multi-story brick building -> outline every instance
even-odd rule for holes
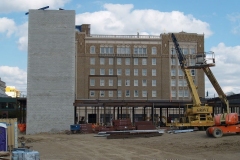
[[[90,33],[90,24],[83,24],[80,31],[76,33],[76,58],[76,99],[83,99],[114,100],[143,100],[147,99],[156,100],[190,100],[191,98],[185,78],[179,64],[171,37],[171,34],[149,35],[94,35]],[[193,65],[195,62],[194,55],[199,52],[204,52],[204,35],[193,33],[180,32],[175,34],[182,49],[183,53],[187,56],[189,65]],[[204,77],[204,73],[200,70],[193,70],[191,72],[195,83],[198,87],[198,92],[200,97],[204,97],[205,90]],[[79,112],[81,115],[85,113]]]

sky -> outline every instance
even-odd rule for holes
[[[150,0],[146,1],[134,0],[96,0],[98,1],[90,0],[0,0],[0,79],[5,82],[7,86],[14,86],[21,91],[21,95],[26,95],[27,85],[27,58],[28,36],[28,15],[24,14],[31,9],[38,9],[47,6],[49,10],[57,10],[60,8],[67,10],[75,10],[76,14],[76,25],[87,24],[91,24],[91,34],[128,35],[136,35],[138,31],[142,35],[157,35],[164,33],[180,32],[182,31],[192,33],[204,34],[205,43],[204,46],[206,52],[210,51],[214,52],[216,64],[216,66],[211,68],[212,71],[223,90],[227,95],[231,92],[236,94],[240,92],[240,87],[239,83],[240,77],[240,12],[239,8],[240,4],[240,0],[233,0],[229,1],[223,0],[196,0],[192,1],[188,0]],[[209,97],[216,97],[217,95],[213,87],[206,76],[205,79],[205,89]]]

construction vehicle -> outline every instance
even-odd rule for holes
[[[190,69],[186,68],[188,67],[186,58],[183,53],[174,34],[172,32],[171,37],[174,44],[179,63],[182,70],[186,79],[192,98],[193,103],[191,104],[186,104],[185,109],[184,116],[179,118],[179,120],[175,120],[171,125],[175,127],[183,128],[187,127],[195,127],[202,128],[206,129],[207,127],[215,125],[214,124],[214,123],[212,115],[213,110],[212,106],[208,106],[207,104],[202,104],[199,97],[196,86],[195,85],[192,77],[190,73]],[[170,124],[166,124],[167,126]]]
[[[212,72],[210,68],[211,66],[215,65],[215,61],[213,58],[213,62],[210,66],[207,62],[206,57],[206,53],[202,54],[198,54],[196,59],[197,59],[196,63],[195,68],[199,69],[203,69],[204,72],[208,78],[218,94],[219,97],[222,103],[223,114],[218,114],[214,116],[215,125],[211,127],[209,127],[206,131],[207,136],[212,136],[216,138],[222,137],[224,135],[222,134],[231,133],[235,133],[240,134],[240,130],[239,117],[237,113],[230,113],[229,104],[229,102],[226,95],[224,93],[217,80]]]

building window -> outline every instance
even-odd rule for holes
[[[175,79],[171,79],[171,86],[176,86],[176,80]]]
[[[194,48],[190,48],[190,54],[196,54],[196,49]]]
[[[95,91],[90,90],[90,97],[94,97],[95,95]]]
[[[156,69],[152,69],[152,76],[156,76]]]
[[[143,90],[142,93],[142,97],[147,97],[147,91]]]
[[[105,86],[105,80],[104,79],[100,79],[100,86]]]
[[[147,49],[144,47],[134,47],[134,54],[147,54]]]
[[[182,48],[182,51],[184,55],[188,54],[188,48]]]
[[[123,91],[119,90],[117,91],[118,97],[122,97],[122,92]]]
[[[138,76],[138,69],[134,69],[134,76]]]
[[[100,97],[105,97],[105,91],[101,90],[100,93]]]
[[[121,58],[117,58],[117,65],[121,65],[122,63],[122,59]]]
[[[172,90],[171,93],[171,97],[176,97],[176,90]]]
[[[134,80],[134,86],[138,86],[138,80]]]
[[[108,91],[109,97],[113,97],[113,91]]]
[[[134,65],[138,65],[138,58],[134,58]]]
[[[113,47],[100,47],[100,54],[113,54]]]
[[[104,65],[105,63],[105,58],[100,58],[100,65]]]
[[[130,80],[125,80],[125,86],[130,86]]]
[[[122,80],[120,79],[118,79],[118,86],[122,86]]]
[[[178,93],[178,97],[183,97],[183,90],[179,90]]]
[[[130,47],[117,47],[117,54],[130,54]]]
[[[171,60],[171,65],[176,65],[176,59],[174,58],[169,59]]]
[[[178,70],[178,74],[179,76],[183,76],[183,72],[182,69],[179,68]]]
[[[113,58],[109,58],[109,65],[113,65]]]
[[[113,79],[109,79],[109,86],[113,86]]]
[[[90,69],[90,75],[95,75],[95,69]]]
[[[95,65],[95,58],[90,58],[90,65]]]
[[[125,95],[125,97],[130,97],[130,90],[126,90]]]
[[[142,76],[147,76],[147,69],[142,69]]]
[[[189,97],[189,91],[188,90],[184,90],[184,97]]]
[[[143,79],[145,80],[142,80],[142,86],[147,86],[147,80]]]
[[[125,74],[126,76],[130,76],[130,69],[125,69]]]
[[[95,79],[90,79],[90,86],[95,86]]]
[[[100,69],[100,75],[105,75],[105,69]]]
[[[90,49],[90,54],[95,54],[95,46],[91,46]]]
[[[156,86],[156,80],[152,80],[152,86]]]
[[[156,65],[156,58],[152,58],[152,65]]]
[[[191,76],[195,76],[195,70],[193,69],[191,69]]]
[[[125,65],[130,65],[130,58],[125,58]]]
[[[138,90],[134,90],[134,97],[138,97]]]
[[[179,79],[178,84],[178,86],[183,86],[183,79]]]
[[[171,76],[176,76],[176,70],[175,69],[171,69]]]
[[[152,55],[156,55],[157,54],[157,50],[156,47],[152,47]]]
[[[147,60],[148,59],[144,58],[142,60],[142,65],[147,65]]]
[[[113,69],[109,69],[109,75],[113,75]]]
[[[122,75],[122,69],[117,69],[117,75]]]
[[[152,97],[157,97],[157,93],[154,89],[152,92]]]
[[[187,86],[187,82],[184,78],[184,86]]]
[[[195,59],[190,59],[190,66],[195,66]]]

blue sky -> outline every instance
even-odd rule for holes
[[[239,86],[240,73],[240,10],[239,12],[240,0],[234,0],[229,1],[223,0],[215,0],[209,1],[205,0],[196,0],[192,1],[188,0],[150,0],[146,1],[132,0],[112,0],[98,1],[84,0],[80,1],[76,0],[36,0],[32,1],[28,0],[0,0],[0,53],[1,57],[0,66],[0,78],[9,86],[14,86],[20,90],[22,94],[26,94],[27,82],[27,42],[28,16],[24,14],[30,9],[37,9],[46,6],[54,10],[60,8],[76,11],[76,26],[85,23],[91,24],[91,34],[134,34],[138,33],[143,34],[158,35],[164,32],[178,32],[182,31],[201,34],[205,34],[205,51],[214,51],[216,58],[216,66],[211,69],[225,92],[229,92],[240,93],[240,84]],[[218,96],[206,77],[206,91],[208,91],[210,96]]]

